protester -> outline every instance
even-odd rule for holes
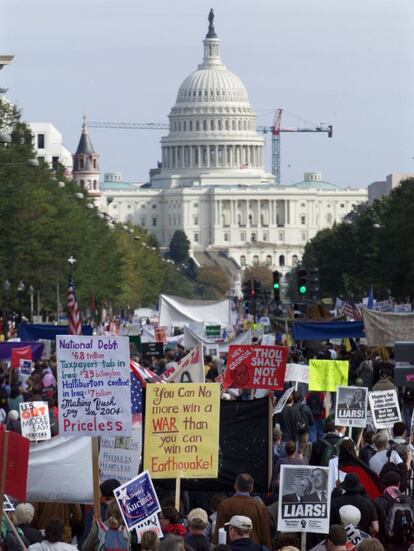
[[[364,440],[365,444],[361,449],[359,454],[359,458],[366,463],[369,467],[369,462],[372,457],[377,451],[373,443],[373,439],[375,432],[371,430],[365,430],[364,433]]]
[[[154,530],[147,530],[142,533],[141,538],[140,547],[140,551],[156,551],[159,545],[160,541],[157,534]]]
[[[325,546],[327,551],[347,551],[346,545],[347,543],[347,537],[346,532],[343,526],[338,524],[331,524],[330,529],[325,541]]]
[[[276,421],[279,425],[282,433],[282,441],[285,442],[290,441],[297,442],[299,438],[299,432],[305,429],[305,423],[299,410],[299,408],[295,407],[293,394],[288,399],[282,411],[276,415]]]
[[[335,427],[334,421],[326,419],[324,426],[324,430],[325,434],[323,438],[312,445],[312,449],[309,461],[309,465],[315,465],[328,466],[331,458],[338,456],[339,450],[339,443],[343,435],[344,429]]]
[[[273,464],[275,465],[278,460],[279,459],[287,456],[285,448],[285,444],[282,441],[282,433],[279,427],[280,426],[276,426],[273,431]]]
[[[82,551],[109,551],[113,549],[124,550],[129,550],[131,545],[129,533],[124,524],[123,518],[116,501],[112,501],[108,506],[106,512],[106,519],[104,523],[101,521],[95,521],[87,538],[82,546]]]
[[[295,390],[292,395],[294,400],[294,405],[293,407],[297,409],[299,414],[299,418],[301,418],[301,425],[297,427],[298,439],[299,449],[298,447],[299,454],[303,457],[309,458],[310,454],[309,435],[310,426],[314,425],[314,420],[310,409],[306,403],[302,399],[301,395]]]
[[[77,547],[74,546],[63,541],[64,537],[65,527],[63,520],[59,519],[54,519],[50,519],[45,528],[45,540],[39,543],[35,543],[29,546],[29,551],[77,551]]]
[[[265,506],[259,501],[251,497],[254,485],[254,481],[251,475],[244,473],[237,476],[234,487],[235,491],[234,496],[227,499],[220,503],[217,510],[217,516],[213,542],[218,543],[218,530],[235,515],[247,516],[252,521],[251,538],[254,542],[267,546],[271,550],[271,539],[268,513]]]
[[[324,404],[324,393],[320,392],[309,392],[305,397],[306,402],[311,412],[314,422],[309,428],[309,441],[313,443],[323,438],[324,432],[323,430],[324,420],[326,416],[326,412]]]
[[[183,538],[179,536],[172,534],[167,534],[160,542],[159,546],[157,551],[185,551],[185,547]]]
[[[265,545],[256,543],[251,539],[251,535],[253,528],[253,524],[250,518],[242,515],[234,515],[225,526],[227,529],[232,551],[270,551]]]
[[[374,538],[369,538],[371,539],[366,539],[359,543],[356,547],[356,551],[384,551],[384,547],[379,540]]]
[[[164,507],[159,515],[159,517],[161,528],[164,534],[172,534],[183,537],[187,534],[187,530],[182,523],[181,515],[177,509],[171,506],[167,506],[169,507]]]
[[[401,489],[403,492],[407,488],[408,482],[408,471],[411,465],[412,457],[412,453],[409,449],[405,463],[395,449],[391,447],[387,449],[388,439],[386,434],[379,432],[374,436],[373,441],[377,449],[377,451],[371,459],[369,465],[372,470],[382,479],[386,472],[395,471],[400,474],[400,479]]]
[[[200,508],[197,508],[190,511],[188,515],[189,533],[184,537],[184,541],[192,547],[196,551],[209,551],[210,547],[210,543],[205,533],[208,523],[208,516],[206,511]]]
[[[276,485],[279,483],[280,471],[282,465],[301,465],[305,464],[305,460],[301,456],[297,456],[296,451],[297,451],[296,444],[292,441],[288,441],[285,446],[286,457],[283,457],[278,460],[274,466],[273,479]]]

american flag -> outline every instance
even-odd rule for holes
[[[353,319],[356,321],[362,321],[363,319],[360,309],[352,302],[348,301],[346,301],[343,306],[342,313],[342,315],[344,315]]]
[[[130,370],[136,377],[144,388],[146,387],[147,383],[167,383],[162,378],[149,369],[142,366],[136,361],[130,360]]]
[[[134,373],[131,370],[130,376],[131,402],[132,424],[133,429],[142,425],[142,387],[141,383]]]
[[[75,287],[73,277],[71,273],[69,276],[67,295],[67,306],[69,322],[69,334],[74,335],[81,335],[82,331],[80,317],[80,313],[76,297]]]

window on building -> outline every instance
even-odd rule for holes
[[[264,231],[262,235],[263,241],[266,242],[268,241],[269,235],[267,231]]]
[[[224,241],[229,242],[230,240],[230,236],[229,232],[224,232]]]
[[[328,225],[331,225],[332,223],[333,218],[331,213],[328,213],[326,216],[326,221]]]
[[[252,233],[251,236],[251,242],[254,243],[257,241],[257,237],[256,233]]]
[[[210,120],[210,130],[214,130],[214,120]]]
[[[59,162],[59,156],[52,156],[52,168],[56,169]]]
[[[197,226],[199,223],[199,218],[198,216],[194,216],[193,219],[194,226],[195,225]]]
[[[306,223],[306,217],[305,215],[301,215],[300,217],[301,225],[305,225]]]
[[[84,180],[81,179],[80,182],[81,187],[84,188],[85,187],[85,183]]]
[[[243,254],[240,258],[240,264],[241,266],[245,266],[246,264],[246,258]]]
[[[141,226],[144,226],[145,228],[146,224],[146,218],[144,217],[142,218],[141,219]]]
[[[301,208],[305,208],[306,206],[306,204],[304,203],[302,203],[300,204]]]
[[[307,232],[301,232],[301,237],[302,241],[306,242],[307,240]]]
[[[196,130],[199,131],[200,129],[200,123],[197,119],[196,124]]]
[[[98,188],[97,180],[94,180],[93,183],[93,189],[95,190],[99,189]]]
[[[272,259],[271,255],[267,255],[266,257],[266,261],[265,262],[267,266],[271,266],[272,264]]]
[[[253,258],[253,264],[254,266],[258,266],[260,262],[259,260],[259,256],[257,255],[256,254]]]
[[[95,159],[93,159],[93,168],[96,169],[97,167],[97,160]]]
[[[197,209],[199,205],[198,202],[194,202],[193,204],[193,208]]]
[[[298,257],[297,255],[293,255],[292,258],[292,265],[295,266],[298,264]]]
[[[284,255],[280,255],[279,258],[279,266],[283,267],[284,265],[285,267],[285,257]]]
[[[37,134],[37,148],[40,149],[44,149],[45,147],[45,134]]]
[[[193,122],[191,121],[189,121],[189,131],[192,131],[193,129]]]
[[[285,233],[284,232],[280,232],[279,231],[278,236],[279,241],[284,241],[285,237]]]
[[[205,120],[203,120],[203,130],[206,131],[207,131],[207,121]]]
[[[153,227],[157,226],[157,219],[158,218],[154,217],[152,219],[152,225]]]
[[[222,129],[222,121],[220,118],[217,122],[217,127],[220,132]]]
[[[341,208],[345,208],[345,204],[343,203],[341,203],[340,206]]]
[[[84,160],[85,159],[81,158],[79,160],[79,168],[80,170],[84,169]]]
[[[197,242],[199,241],[199,233],[194,233],[194,241]]]
[[[246,240],[246,232],[240,232],[240,240],[243,242],[247,241]]]
[[[157,208],[157,204],[155,203],[152,204],[152,209],[156,209]]]
[[[186,131],[187,129],[186,121],[184,121],[183,124],[183,130]]]

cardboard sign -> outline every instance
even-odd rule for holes
[[[288,347],[278,346],[246,345],[230,345],[227,363],[227,367],[224,373],[224,388],[241,388],[252,389],[256,388],[274,390],[283,390],[284,381],[288,351]]]
[[[91,436],[114,435],[130,435],[132,425],[131,410],[129,352],[129,337],[91,336],[81,336],[65,335],[56,337],[59,408],[59,435],[87,435]]]
[[[381,391],[374,391],[369,393],[369,401],[375,428],[380,429],[389,428],[393,426],[395,422],[401,421],[402,419],[396,390],[385,390]]]
[[[145,425],[144,468],[148,470],[153,478],[216,478],[218,473],[219,410],[220,406],[220,385],[216,383],[199,384],[195,383],[179,384],[155,384],[147,385]]]
[[[154,531],[157,535],[159,539],[163,538],[163,534],[157,514],[156,514],[135,526],[135,529],[137,537],[138,543],[140,543],[143,533],[149,530]]]
[[[309,366],[304,364],[288,363],[287,364],[285,376],[285,382],[299,382],[309,384]]]
[[[281,412],[289,398],[295,389],[295,387],[291,386],[293,387],[288,388],[278,401],[275,406],[273,410],[273,415],[275,415]]]
[[[365,387],[337,387],[337,394],[335,416],[335,424],[338,426],[359,427],[366,428],[367,420],[367,411],[368,389]]]
[[[267,334],[263,335],[261,344],[267,346],[274,346],[276,338],[275,335],[270,334]]]
[[[125,525],[130,532],[137,526],[161,510],[159,502],[149,473],[145,471],[130,481],[114,490],[114,494],[123,517]]]
[[[139,430],[132,430],[130,436],[103,436],[101,439],[99,455],[100,482],[110,479],[115,479],[122,483],[126,483],[138,474],[142,451],[142,433],[141,426]]]
[[[329,480],[329,467],[322,467],[287,465],[281,465],[278,517],[277,531],[286,532],[300,532],[329,533],[330,504],[331,496]]]
[[[348,386],[348,380],[349,362],[340,360],[319,360],[311,359],[309,362],[309,391],[330,391],[335,392],[338,386]]]
[[[162,357],[164,353],[163,348],[163,342],[149,342],[147,343],[142,343],[141,346],[142,359],[147,361],[153,358],[158,359]]]
[[[25,437],[33,441],[48,440],[51,438],[51,433],[48,402],[36,401],[34,402],[24,402],[19,405],[22,434]]]

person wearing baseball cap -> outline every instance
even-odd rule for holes
[[[234,515],[224,526],[227,531],[232,551],[269,551],[266,546],[255,543],[250,537],[253,527],[253,523],[249,517],[240,515]]]
[[[208,516],[206,511],[201,508],[195,508],[190,511],[187,518],[188,522],[189,533],[184,538],[185,542],[189,544],[194,551],[209,551],[211,546],[209,541],[205,534],[205,531],[208,525]]]

